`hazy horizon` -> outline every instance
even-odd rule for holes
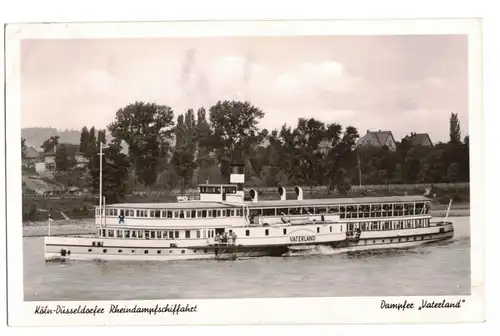
[[[116,110],[135,101],[148,101],[171,106],[176,114],[183,113],[189,108],[209,107],[219,100],[247,100],[267,113],[259,127],[269,129],[280,128],[282,124],[296,125],[298,117],[317,118],[327,123],[338,122],[344,127],[350,125],[357,127],[361,136],[368,130],[390,130],[397,141],[411,132],[428,133],[434,143],[448,140],[448,122],[451,112],[458,113],[463,137],[468,135],[468,94],[467,35],[422,35],[418,36],[345,36],[247,37],[83,39],[61,40],[26,40],[22,42],[21,81],[22,103],[22,127],[51,127],[61,130],[81,130],[82,126],[104,128],[113,121]]]

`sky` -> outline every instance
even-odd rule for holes
[[[300,117],[317,118],[325,122],[357,127],[361,136],[368,130],[391,130],[397,140],[411,132],[428,133],[434,142],[447,141],[449,137],[449,119],[451,112],[458,113],[463,137],[468,135],[468,51],[466,35],[442,35],[396,36],[311,36],[265,37],[148,38],[47,40],[23,40],[21,48],[22,127],[54,127],[60,129],[80,129],[84,126],[103,128],[112,122],[118,109],[136,101],[145,101],[168,105],[176,112],[183,113],[189,108],[209,107],[219,100],[248,100],[266,113],[259,127],[270,129],[279,128],[285,123],[293,127]]]

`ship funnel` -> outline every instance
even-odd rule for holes
[[[250,197],[252,202],[257,202],[258,200],[258,192],[256,190],[252,189],[250,191]]]
[[[299,200],[303,200],[303,191],[301,187],[296,186],[295,188],[295,192],[297,196],[298,201]]]
[[[237,194],[241,196],[242,197],[244,197],[245,172],[245,165],[241,164],[233,164],[231,167],[230,179],[230,183],[236,185],[237,187]]]
[[[278,192],[280,196],[282,201],[286,200],[286,189],[283,187],[279,187],[278,190]]]

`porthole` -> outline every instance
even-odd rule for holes
[[[204,249],[204,253],[207,253],[207,249]]]
[[[198,251],[196,249],[192,251],[195,253]]]
[[[107,251],[107,249],[103,249],[103,253],[106,253]]]
[[[148,254],[149,252],[150,251],[146,250],[145,249],[144,254]]]
[[[376,240],[373,240],[373,244],[377,243],[376,242]]]
[[[382,243],[386,242],[384,241],[386,240],[382,240]]]
[[[89,247],[88,252],[92,252],[92,248],[91,250]]]
[[[185,252],[185,250],[182,250],[181,253],[184,254]]]
[[[157,250],[157,254],[161,254],[161,250]]]
[[[169,250],[169,253],[172,253],[172,250]]]
[[[135,253],[135,250],[131,250],[131,253]]]
[[[320,231],[320,227],[317,227],[317,233],[321,232]]]
[[[118,253],[121,253],[123,251],[120,249],[119,248]]]

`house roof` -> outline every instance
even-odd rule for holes
[[[411,141],[412,145],[416,146],[420,145],[424,145],[427,139],[429,141],[432,146],[432,142],[429,135],[426,133],[413,133],[411,137]]]
[[[30,146],[26,148],[25,155],[26,158],[36,158],[40,157],[41,153],[39,152],[34,148]]]
[[[387,141],[388,141],[389,137],[393,137],[391,131],[377,131],[371,132],[373,131],[367,131],[367,132],[360,140],[370,139],[372,141],[368,141],[372,144],[382,146],[386,145]]]

